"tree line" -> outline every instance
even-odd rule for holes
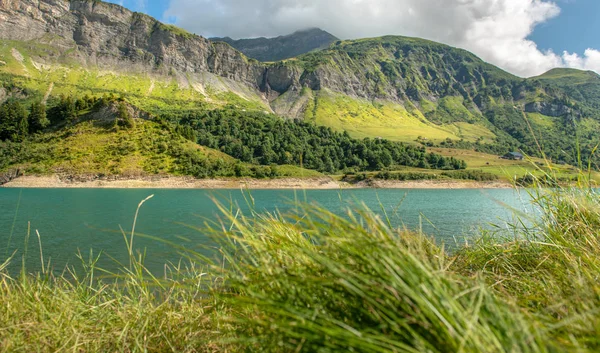
[[[50,126],[59,126],[63,124],[74,124],[78,122],[80,118],[80,113],[89,109],[96,109],[111,102],[118,102],[118,112],[115,121],[115,125],[122,126],[129,128],[133,127],[133,119],[128,112],[124,101],[111,94],[100,98],[87,95],[83,97],[77,98],[70,96],[62,95],[56,99],[49,108],[44,102],[35,102],[28,105],[16,99],[12,99],[0,104],[0,141],[22,142],[28,136],[41,131]]]
[[[16,100],[10,100],[0,105],[0,141],[6,141],[21,142],[29,135],[38,132],[51,124],[47,117],[46,106],[42,103],[34,103],[27,107]]]

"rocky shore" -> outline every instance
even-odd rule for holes
[[[20,172],[17,168],[16,170],[11,170],[4,172],[0,172],[0,186],[1,186],[8,183],[17,178],[20,176]]]
[[[475,189],[512,188],[511,184],[503,182],[479,182],[452,180],[392,181],[377,180],[353,184],[337,181],[329,177],[315,178],[250,179],[196,179],[188,177],[175,177],[161,176],[137,178],[104,178],[64,177],[55,176],[20,176],[6,181],[1,187],[16,188],[144,188],[167,189],[238,189],[242,188],[253,189],[320,189],[325,190],[359,188],[419,189]]]

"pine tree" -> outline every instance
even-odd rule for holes
[[[0,140],[9,140],[17,142],[23,141],[29,133],[28,115],[26,110],[18,101],[12,100],[0,105]]]
[[[117,120],[121,122],[126,128],[132,128],[136,125],[131,115],[128,110],[126,103],[122,102],[120,102],[118,106],[118,111]]]
[[[38,103],[34,103],[30,106],[29,115],[29,132],[34,133],[42,130],[50,125],[50,122],[47,117],[46,108],[45,104],[40,102],[36,102]]]
[[[72,123],[76,123],[78,119],[77,111],[74,98],[70,96],[61,96],[60,108],[62,115],[62,120]]]

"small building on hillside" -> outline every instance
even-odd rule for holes
[[[524,155],[518,152],[509,152],[502,157],[503,159],[512,160],[516,160],[520,161],[524,159]]]

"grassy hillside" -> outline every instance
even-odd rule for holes
[[[214,177],[251,177],[264,178],[305,176],[306,177],[321,176],[322,174],[290,165],[270,166],[262,166],[251,163],[244,163],[220,151],[200,145],[183,137],[181,133],[168,124],[138,118],[131,120],[131,125],[127,126],[112,112],[110,104],[108,108],[94,108],[78,111],[75,122],[69,121],[58,123],[44,130],[22,138],[18,141],[0,141],[0,170],[17,169],[24,174],[47,175],[56,174],[69,178],[73,177],[81,179],[115,177],[123,178],[156,175],[168,175],[191,176],[199,178]]]
[[[132,67],[132,72],[126,74],[118,68],[114,70],[85,67],[69,56],[77,54],[73,50],[63,53],[53,46],[38,43],[0,40],[0,86],[10,87],[15,86],[21,89],[26,89],[29,98],[38,99],[48,96],[67,95],[81,97],[86,95],[99,96],[110,94],[126,98],[131,103],[144,110],[157,114],[165,112],[184,110],[201,110],[233,104],[241,109],[260,110],[271,110],[257,94],[247,87],[230,82],[223,78],[206,73],[203,77],[173,72],[169,76],[135,73],[136,69]]]
[[[0,169],[18,169],[26,175],[52,175],[57,174],[64,177],[86,180],[86,178],[106,177],[133,178],[154,175],[167,175],[203,177],[306,177],[323,176],[320,173],[292,166],[264,167],[241,162],[219,151],[198,145],[153,122],[137,121],[135,128],[115,130],[111,127],[99,126],[91,120],[61,130],[39,134],[21,143],[0,142],[2,161]]]
[[[562,180],[572,180],[577,178],[579,171],[577,168],[569,165],[559,165],[540,158],[530,157],[526,160],[522,161],[515,161],[503,159],[498,156],[469,150],[441,148],[431,148],[430,151],[444,156],[457,158],[465,161],[468,166],[467,171],[479,171],[485,173],[489,173],[498,177],[499,179],[511,181],[522,177],[527,174],[531,174],[540,177],[546,174],[551,174]],[[600,173],[592,170],[590,174],[592,180],[597,183],[600,183]]]
[[[413,143],[420,137],[436,142],[440,142],[447,139],[462,139],[473,142],[480,140],[491,142],[495,137],[494,133],[485,127],[471,122],[456,122],[437,126],[424,115],[442,116],[436,113],[437,107],[424,113],[412,104],[408,107],[389,101],[378,101],[372,102],[362,99],[356,99],[326,90],[307,92],[312,98],[305,111],[304,118],[320,125],[331,127],[339,131],[346,131],[357,138],[376,137],[392,140]],[[439,104],[448,110],[460,108],[447,107],[451,101],[462,101],[462,97],[449,97]],[[457,105],[465,110],[465,114],[470,114],[462,105]]]

